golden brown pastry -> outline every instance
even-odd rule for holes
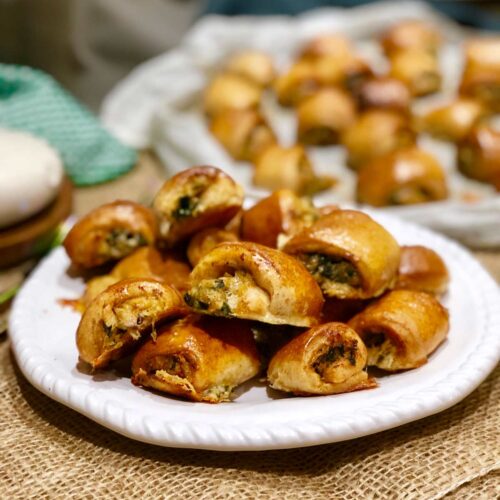
[[[346,59],[352,57],[354,53],[354,48],[349,40],[344,36],[337,34],[324,34],[311,39],[305,46],[300,55],[300,59],[319,59],[327,56],[335,58]]]
[[[187,304],[199,312],[205,314],[256,320],[272,324],[285,324],[297,326],[309,326],[317,324],[323,304],[323,297],[317,284],[301,263],[283,252],[250,242],[221,243],[202,259],[193,270],[191,276],[191,288],[184,298]]]
[[[210,131],[232,157],[236,160],[253,162],[265,149],[271,145],[276,144],[277,140],[273,131],[261,113],[255,110],[248,109],[246,110],[228,110],[220,113],[215,116],[210,125]]]
[[[441,257],[433,250],[423,246],[418,245],[414,246],[401,246],[401,257],[398,274],[398,279],[395,288],[421,291],[437,295],[445,293],[448,287],[449,279],[449,275],[447,267]]]
[[[459,97],[452,102],[446,105],[434,109],[425,114],[421,121],[421,126],[422,130],[437,138],[453,142],[457,142],[464,139],[473,126],[486,117],[488,113],[484,105],[478,100],[463,97]]]
[[[239,241],[238,237],[234,232],[219,228],[209,227],[195,234],[190,241],[187,250],[188,260],[193,267],[208,253],[219,244],[225,242],[230,242]]]
[[[303,227],[312,224],[319,216],[318,211],[309,198],[297,196],[294,192],[288,189],[281,189],[268,196],[243,213],[241,227],[241,235],[243,240],[250,241],[274,248],[278,246],[278,236],[283,235],[291,235]]]
[[[283,147],[276,145],[268,148],[264,151],[256,161],[253,182],[256,186],[268,189],[273,191],[280,189],[289,189],[299,194],[311,194],[329,188],[334,184],[334,180],[330,178],[315,175],[312,164],[306,154],[305,150],[301,145],[297,145],[290,147]]]
[[[386,54],[390,57],[396,52],[416,49],[426,51],[432,54],[436,54],[442,42],[442,39],[438,31],[431,25],[424,21],[412,20],[406,20],[398,23],[392,26],[383,33],[380,38],[381,44]]]
[[[287,72],[277,77],[274,83],[274,89],[279,103],[283,106],[295,106],[305,98],[312,95],[325,85],[320,76],[314,62],[308,61],[298,61],[291,66]]]
[[[354,101],[350,95],[338,89],[332,88],[326,88],[305,99],[300,103],[297,109],[297,117],[298,123],[297,136],[297,140],[303,144],[318,145],[329,145],[338,143],[340,134],[354,122],[356,117],[356,110]]]
[[[313,62],[314,72],[322,86],[338,86],[352,93],[357,92],[359,88],[365,81],[373,76],[373,71],[368,63],[362,58],[355,56],[344,58],[326,56],[318,59]]]
[[[400,80],[408,86],[413,96],[419,97],[437,92],[441,87],[442,78],[437,58],[428,52],[420,50],[409,50],[395,53],[391,59],[391,63],[390,76]]]
[[[384,156],[375,159],[369,163],[359,172],[357,186],[357,202],[369,204],[373,206],[403,205],[430,202],[446,199],[448,195],[446,177],[444,170],[433,155],[414,147],[399,150]]]
[[[407,117],[393,111],[374,109],[362,113],[354,124],[345,131],[342,137],[342,142],[347,150],[347,165],[357,171],[373,159],[384,155],[388,153],[411,145],[415,143],[416,136]]]
[[[157,225],[154,215],[150,209],[130,201],[118,200],[114,202],[103,205],[93,210],[79,220],[68,233],[63,244],[67,253],[73,264],[79,267],[88,268],[99,266],[111,261],[119,260],[141,246],[154,244],[157,234]]]
[[[367,361],[367,350],[357,333],[345,324],[332,322],[311,328],[294,338],[278,351],[271,360],[268,369],[267,376],[269,383],[272,388],[302,396],[335,394],[376,387],[376,382],[369,377],[365,369]]]
[[[234,319],[224,319],[191,315],[178,321],[169,324],[160,330],[156,339],[151,339],[144,344],[135,355],[132,364],[132,383],[196,401],[216,403],[230,400],[233,390],[238,386],[258,374],[261,367],[259,356],[251,329],[251,323]]]
[[[335,297],[345,299],[361,299],[379,296],[396,281],[400,255],[399,245],[390,233],[366,214],[351,210],[337,210],[323,217],[309,227],[292,236],[282,249],[297,257],[306,267],[319,284],[327,297]]]
[[[230,221],[241,208],[243,201],[243,189],[230,177],[222,171],[214,167],[205,166],[191,168],[181,172],[165,182],[153,201],[153,207],[159,220],[161,240],[166,246],[170,247],[192,235],[204,227],[217,226],[222,227]]]
[[[154,330],[156,324],[165,319],[186,314],[186,307],[179,292],[174,288],[151,279],[128,279],[116,283],[101,293],[89,304],[82,317],[78,326],[76,340],[80,358],[91,365],[94,369],[106,367],[112,360],[118,359],[129,353],[132,349],[148,331]]]
[[[232,73],[225,73],[217,76],[212,80],[205,90],[204,97],[204,110],[208,116],[213,116],[229,109],[256,109],[260,103],[262,90],[259,86],[245,78]]]
[[[467,44],[465,50],[465,67],[460,87],[460,93],[481,100],[490,110],[500,112],[500,37],[484,37],[470,40]]]
[[[274,79],[275,75],[275,71],[272,58],[267,54],[257,51],[247,51],[235,55],[231,57],[226,67],[226,72],[234,73],[245,78],[262,87],[268,87]]]
[[[472,129],[465,139],[458,144],[457,155],[457,162],[459,170],[468,177],[483,182],[490,182],[494,184],[500,179],[500,132],[491,126],[481,125]]]
[[[348,323],[360,336],[368,349],[368,365],[389,371],[403,370],[419,367],[427,362],[427,358],[447,336],[449,325],[448,311],[443,307],[435,297],[427,293],[409,290],[396,290],[390,292],[369,306]]]
[[[391,110],[405,114],[410,113],[411,97],[409,89],[402,81],[388,76],[379,76],[364,81],[360,86],[357,93],[357,98],[361,109],[365,110],[374,108],[379,109]]]

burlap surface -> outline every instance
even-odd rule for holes
[[[500,388],[498,367],[480,387],[462,402],[447,411],[411,424],[375,435],[347,442],[304,449],[248,453],[223,453],[162,448],[129,440],[103,428],[77,413],[51,400],[33,388],[20,373],[10,352],[8,337],[0,341],[0,499],[31,498],[271,498],[420,499],[444,498],[457,499],[500,498],[500,446],[499,442]],[[482,253],[477,255],[495,277],[500,281],[500,253]],[[151,183],[146,182],[142,185],[149,191]]]

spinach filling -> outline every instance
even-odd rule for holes
[[[199,300],[195,298],[190,294],[185,292],[184,296],[184,300],[188,306],[189,306],[195,309],[202,310],[208,310],[209,306],[209,304],[205,302]]]
[[[107,245],[109,254],[113,257],[119,258],[129,253],[137,247],[147,244],[146,240],[142,234],[121,228],[113,228],[106,236],[106,245]]]
[[[321,254],[315,253],[306,255],[304,261],[307,269],[316,279],[323,278],[337,282],[347,284],[354,287],[361,286],[361,281],[360,276],[353,264],[346,260],[328,256]]]
[[[343,358],[347,358],[349,362],[354,367],[356,363],[357,341],[353,341],[351,345],[344,345],[342,344],[331,346],[322,354],[316,359],[313,365],[313,368],[319,375],[330,365]]]
[[[172,213],[172,215],[176,220],[180,220],[189,217],[193,215],[193,213],[197,206],[199,201],[196,197],[186,195],[180,197],[178,201],[178,205],[177,206]]]

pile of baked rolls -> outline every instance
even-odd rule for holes
[[[323,35],[313,39],[297,54],[294,62],[284,73],[277,75],[271,56],[260,52],[250,51],[233,55],[204,91],[204,108],[210,131],[234,160],[251,162],[254,168],[253,182],[257,186],[272,190],[287,188],[299,194],[311,194],[332,186],[334,180],[316,175],[305,148],[341,145],[346,149],[346,165],[357,174],[356,198],[358,202],[376,206],[403,205],[445,200],[448,196],[447,177],[438,159],[417,145],[418,134],[424,133],[456,145],[456,165],[460,173],[475,180],[493,184],[500,190],[500,132],[492,126],[490,118],[500,111],[500,37],[472,39],[465,45],[463,77],[456,98],[423,114],[412,113],[412,106],[417,98],[439,92],[443,81],[438,58],[443,40],[434,27],[419,21],[405,21],[392,26],[378,37],[389,68],[385,74],[376,74],[368,62],[360,56],[347,38],[335,34]],[[265,95],[294,110],[297,122],[295,144],[287,147],[281,145],[266,116],[262,103]]]
[[[231,400],[237,387],[256,376],[265,377],[272,388],[297,395],[323,395],[372,388],[377,385],[367,367],[375,367],[389,372],[418,368],[445,338],[448,331],[448,312],[436,298],[447,291],[448,273],[444,262],[433,250],[421,246],[401,247],[389,232],[365,213],[329,206],[318,208],[307,197],[300,197],[290,190],[277,190],[248,209],[243,209],[243,189],[216,167],[202,166],[185,170],[165,182],[149,208],[129,201],[116,201],[97,208],[75,223],[63,244],[75,270],[88,277],[85,292],[77,304],[82,316],[75,336],[80,359],[94,370],[112,369],[114,361],[131,356],[131,383],[195,401],[214,403]]]

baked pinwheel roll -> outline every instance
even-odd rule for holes
[[[415,290],[438,295],[446,292],[448,287],[449,279],[449,275],[447,267],[441,257],[432,249],[422,246],[417,245],[415,246],[401,246],[401,257],[398,274],[398,279],[395,288],[402,289]]]
[[[428,52],[421,50],[410,50],[395,53],[391,59],[391,63],[390,76],[400,80],[408,86],[413,96],[419,97],[437,92],[441,87],[442,78],[437,57]]]
[[[260,87],[247,79],[235,74],[227,73],[216,76],[207,87],[203,96],[205,113],[209,116],[213,116],[229,109],[255,109],[260,105],[262,91]]]
[[[362,113],[354,124],[345,131],[342,137],[342,142],[347,150],[347,165],[356,170],[362,169],[364,165],[373,159],[394,151],[415,144],[416,136],[407,117],[394,111],[374,109]]]
[[[289,236],[302,228],[311,224],[320,217],[318,211],[314,206],[310,198],[297,196],[293,191],[286,189],[281,189],[268,196],[243,213],[241,227],[241,235],[243,240],[257,243],[274,248],[278,247],[278,239],[280,235]]]
[[[311,39],[304,47],[300,55],[300,59],[317,59],[325,57],[330,57],[344,60],[353,57],[354,49],[349,39],[339,34],[324,34]]]
[[[309,326],[317,324],[323,304],[323,297],[320,289],[315,281],[300,262],[283,252],[250,242],[222,243],[201,259],[191,273],[191,288],[184,296],[186,303],[198,312],[205,314],[255,320],[272,324],[285,324],[297,326]]]
[[[406,114],[410,113],[411,97],[409,89],[402,81],[388,76],[379,76],[367,80],[362,83],[359,88],[356,96],[361,109],[365,110],[370,109],[379,109],[390,110]]]
[[[344,58],[330,57],[328,56],[317,59],[314,63],[315,72],[321,83],[325,86],[338,86],[352,93],[356,93],[362,83],[373,76],[373,71],[368,63],[362,58],[355,56]]]
[[[311,328],[294,338],[278,351],[271,360],[268,369],[267,376],[269,383],[272,388],[302,396],[335,394],[376,387],[376,382],[369,377],[365,369],[367,362],[367,350],[357,333],[345,324],[332,322]]]
[[[276,144],[277,140],[273,131],[261,113],[255,110],[246,109],[248,110],[229,110],[220,113],[215,116],[210,125],[210,130],[215,137],[232,157],[236,160],[253,162],[265,149],[271,145]]]
[[[91,365],[94,369],[106,367],[110,362],[126,355],[140,340],[147,333],[152,331],[159,322],[168,318],[185,314],[187,309],[179,292],[174,288],[151,279],[128,279],[119,282],[109,287],[97,296],[87,307],[80,321],[77,331],[76,340],[80,358]]]
[[[395,151],[387,155],[377,158],[368,164],[359,172],[357,186],[357,202],[369,204],[373,206],[404,205],[422,203],[443,200],[447,198],[448,192],[445,172],[434,156],[415,147]]]
[[[159,220],[159,228],[162,241],[169,248],[205,227],[214,226],[222,227],[230,221],[242,207],[243,199],[243,189],[230,177],[218,168],[207,166],[191,168],[181,172],[165,182],[153,201],[153,207]]]
[[[297,137],[298,141],[305,144],[318,145],[329,145],[338,143],[340,134],[354,122],[356,117],[356,109],[354,101],[348,94],[340,90],[333,88],[325,88],[304,100],[298,105],[297,112],[298,127],[297,130]]]
[[[432,54],[436,54],[442,42],[442,38],[437,30],[426,22],[415,20],[406,20],[398,23],[392,26],[383,33],[380,38],[381,44],[386,54],[390,57],[396,52],[416,49],[426,51]]]
[[[150,209],[130,201],[117,200],[115,202],[103,205],[91,211],[74,225],[65,238],[63,245],[73,264],[79,267],[86,268],[96,267],[112,261],[121,259],[139,247],[153,244],[157,236],[157,224],[153,213]]]
[[[200,231],[193,236],[188,245],[187,252],[188,260],[193,267],[208,253],[220,243],[240,241],[238,237],[234,232],[219,228],[210,227]]]
[[[255,164],[255,168],[253,182],[256,186],[265,188],[270,190],[285,189],[289,189],[299,194],[311,194],[331,187],[334,183],[333,179],[317,176],[315,175],[312,164],[306,154],[305,150],[301,145],[297,145],[290,147],[283,147],[276,145],[268,148],[260,155]]]
[[[437,138],[453,142],[457,142],[465,138],[471,129],[480,121],[486,117],[488,113],[484,105],[478,100],[462,97],[460,97],[450,103],[432,110],[425,114],[420,122],[422,130]]]
[[[245,78],[262,87],[267,87],[271,84],[275,77],[275,71],[272,58],[267,54],[257,51],[246,51],[232,56],[226,66],[226,72],[234,73]]]
[[[295,106],[305,98],[310,96],[317,92],[320,88],[324,86],[324,82],[321,79],[314,62],[308,61],[298,61],[291,66],[287,72],[277,77],[274,83],[274,90],[279,103],[283,106]]]
[[[260,372],[261,365],[259,356],[251,329],[251,323],[234,319],[222,319],[195,315],[191,315],[178,321],[171,323],[160,329],[156,338],[148,340],[135,355],[132,364],[132,383],[196,401],[216,403],[230,400],[234,389]]]
[[[366,214],[351,210],[338,210],[321,218],[309,227],[292,236],[282,250],[291,254],[303,263],[320,286],[326,296],[347,299],[364,299],[378,296],[395,284],[400,257],[400,247],[390,233]]]
[[[368,365],[377,367],[384,370],[393,371],[416,368],[426,363],[428,357],[446,338],[449,328],[449,317],[448,312],[433,295],[422,292],[410,290],[396,290],[390,292],[369,306],[348,323],[360,336],[368,349]]]
[[[472,129],[465,139],[458,144],[457,153],[457,162],[459,170],[468,177],[483,182],[490,182],[494,184],[500,180],[500,132],[491,126],[481,125]]]

